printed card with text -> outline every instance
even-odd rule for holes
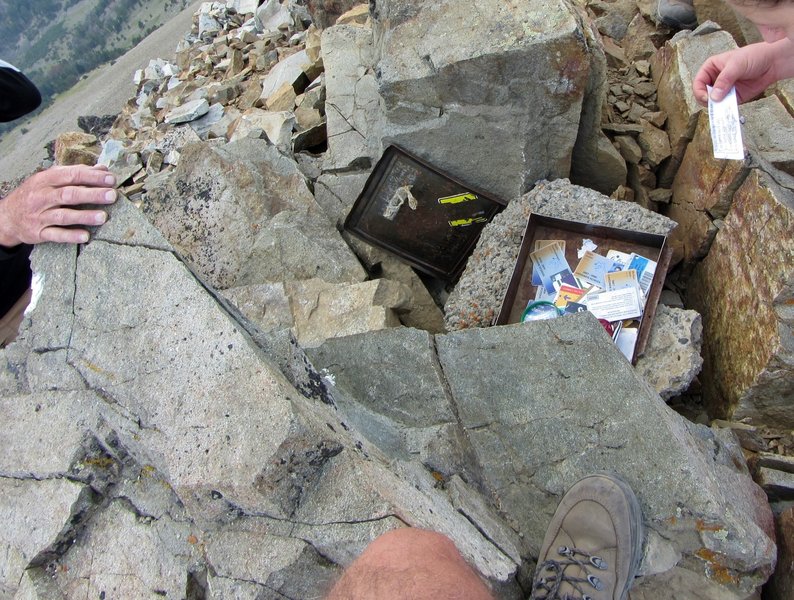
[[[534,250],[536,251],[545,246],[552,244],[561,244],[561,249],[564,256],[565,250],[565,240],[535,240],[534,245]],[[532,280],[531,282],[533,286],[538,286],[542,284],[542,281],[540,275],[537,271],[536,267],[533,262]]]
[[[623,271],[608,273],[605,275],[606,291],[614,291],[620,289],[634,289],[641,297],[642,295],[636,269],[629,269]]]
[[[632,258],[632,254],[612,249],[608,251],[606,255],[607,258],[614,261],[619,263],[625,267],[628,267],[630,263]]]
[[[586,303],[589,311],[593,313],[597,318],[606,320],[611,322],[639,318],[642,314],[642,308],[635,289],[621,289],[619,290],[603,292],[599,294],[589,297]]]
[[[558,308],[565,308],[570,302],[574,302],[581,298],[586,293],[583,289],[566,284],[565,284],[560,287],[555,300],[554,303]]]
[[[555,293],[559,288],[567,274],[573,275],[570,271],[570,267],[567,262],[564,251],[560,244],[555,243],[545,246],[534,252],[530,253],[530,257],[541,278],[542,284],[547,293]],[[555,281],[558,285],[555,288]]]
[[[623,266],[617,262],[595,253],[587,251],[578,264],[574,273],[575,277],[592,285],[605,289],[605,275],[608,273],[622,270]]]
[[[631,254],[632,259],[628,268],[636,270],[639,279],[639,283],[643,293],[647,294],[653,281],[653,279],[657,267],[657,263],[647,258],[634,253]]]

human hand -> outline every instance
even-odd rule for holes
[[[117,178],[104,167],[76,166],[56,166],[32,175],[0,202],[0,246],[12,247],[22,243],[33,244],[42,242],[85,243],[90,238],[86,229],[71,227],[75,225],[95,226],[103,223],[108,219],[105,211],[77,207],[81,205],[105,205],[114,203],[118,195],[113,187]]]
[[[695,76],[693,83],[693,90],[697,101],[704,106],[708,103],[709,96],[707,86],[712,86],[711,99],[719,102],[735,85],[739,103],[746,102],[758,96],[771,84],[794,74],[791,64],[794,57],[794,44],[787,38],[771,43],[764,42],[753,44],[710,57],[701,67]]]

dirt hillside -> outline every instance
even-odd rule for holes
[[[54,104],[28,122],[21,121],[22,125],[5,136],[0,146],[0,181],[8,181],[29,173],[35,169],[46,156],[44,145],[62,132],[77,130],[77,117],[83,115],[116,114],[135,93],[133,77],[135,71],[143,67],[153,58],[172,59],[178,42],[190,29],[193,15],[202,2],[198,0],[143,40],[126,54],[118,58],[113,65],[106,65],[94,71],[70,90],[59,97]],[[27,129],[27,133],[22,133],[23,128]]]

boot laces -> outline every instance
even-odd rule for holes
[[[603,582],[595,575],[591,573],[589,569],[604,570],[608,568],[606,561],[599,557],[580,549],[562,546],[556,551],[562,560],[548,559],[539,568],[533,585],[531,598],[539,600],[594,600],[585,590],[591,588],[597,591],[601,591],[605,588]],[[573,595],[569,592],[561,594],[561,588],[566,582],[580,595]],[[584,577],[576,576],[568,572],[569,568],[574,572],[577,568]]]

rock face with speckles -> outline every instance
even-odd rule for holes
[[[691,303],[703,315],[704,335],[704,394],[713,415],[732,415],[736,420],[750,416],[756,423],[773,423],[779,426],[794,427],[794,419],[791,408],[794,397],[794,338],[792,327],[794,245],[790,233],[794,200],[794,182],[783,174],[776,175],[788,185],[779,185],[770,175],[754,169],[733,196],[732,207],[705,260],[695,270],[692,278],[700,283],[690,290]]]
[[[295,162],[281,155],[275,147],[260,139],[244,139],[221,146],[201,143],[186,146],[174,176],[149,192],[145,206],[147,216],[208,283],[219,289],[286,279],[310,279],[318,276],[333,283],[363,281],[367,274],[317,204]]]
[[[594,52],[600,52],[598,45],[588,45],[576,12],[568,3],[551,3],[541,0],[518,2],[487,1],[470,4],[446,0],[377,0],[372,11],[378,88],[385,108],[382,136],[411,150],[465,182],[511,202],[539,179],[570,176],[572,150],[576,141]]]

